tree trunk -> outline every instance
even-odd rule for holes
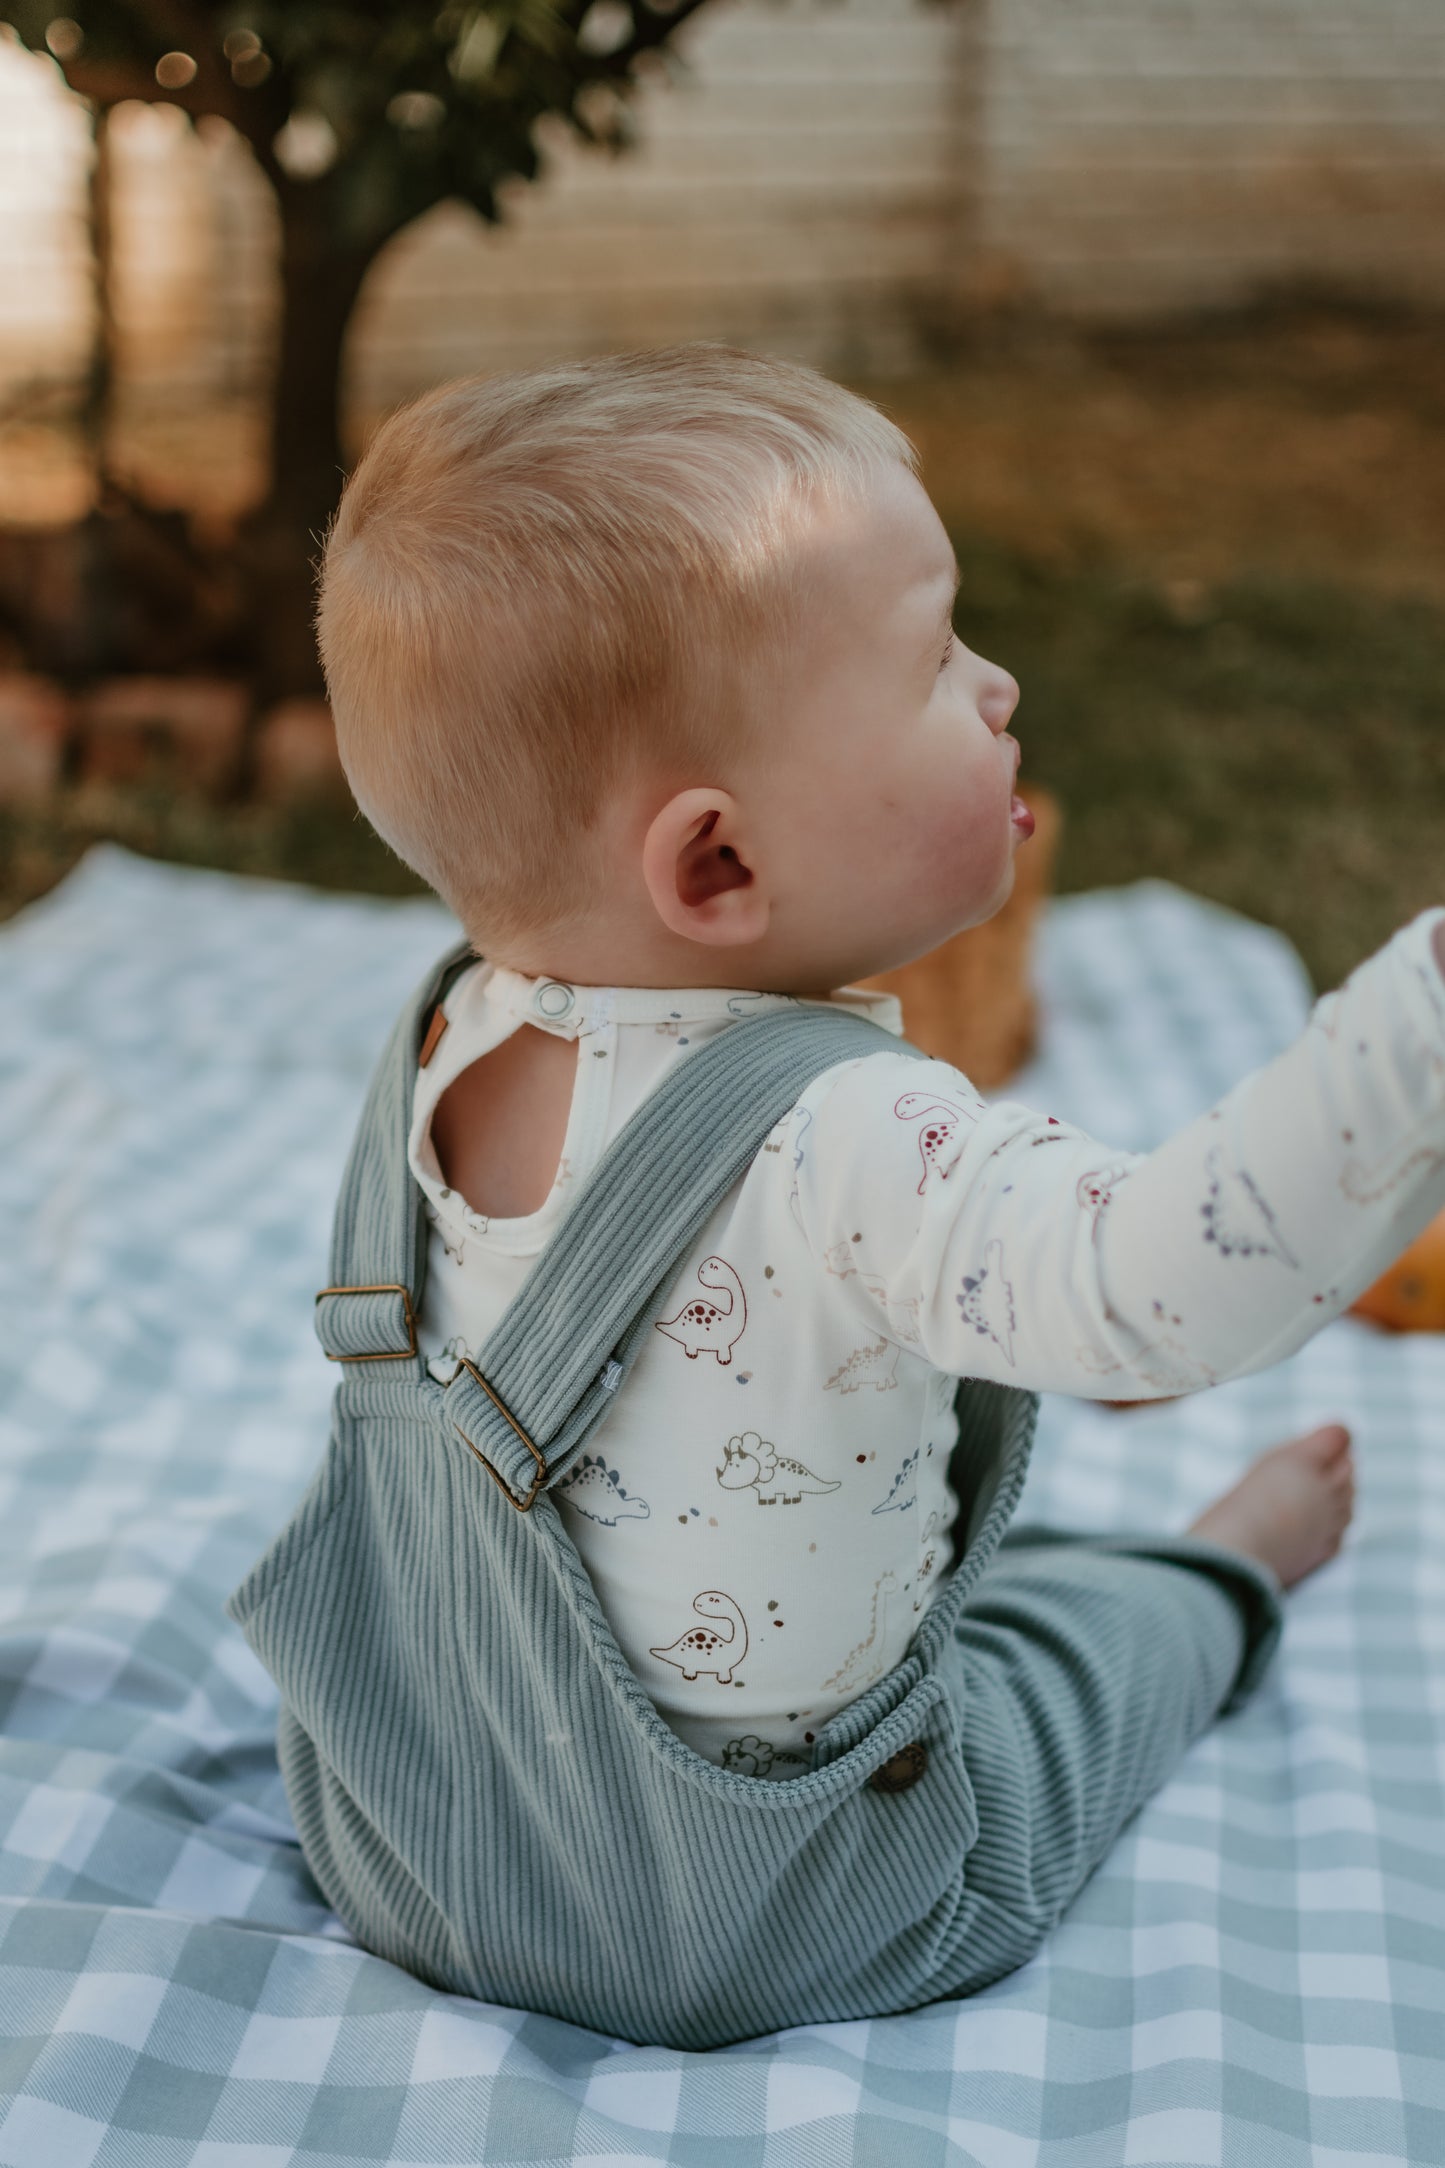
[[[283,182],[278,188],[282,232],[281,265],[282,303],[278,361],[271,407],[269,496],[247,520],[242,551],[256,614],[257,691],[262,701],[323,689],[313,630],[315,560],[343,484],[344,465],[339,436],[339,372],[346,325],[374,250],[341,250],[328,223],[316,183]]]

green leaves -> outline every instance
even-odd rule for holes
[[[684,0],[664,12],[641,0],[496,0],[437,8],[434,0],[389,5],[277,4],[277,0],[230,0],[157,8],[143,0],[77,0],[55,56],[74,86],[104,105],[126,96],[172,99],[190,113],[219,112],[245,133],[284,200],[296,188],[325,201],[344,247],[374,249],[440,199],[457,197],[495,221],[497,185],[506,178],[534,179],[542,167],[532,130],[543,113],[562,116],[584,143],[617,153],[636,140],[628,107],[638,55],[657,50],[703,0]],[[46,32],[57,20],[53,0],[0,0],[0,15],[32,50],[47,51]],[[195,76],[167,88],[184,71],[156,63],[182,49],[196,61]]]

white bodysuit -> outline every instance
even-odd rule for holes
[[[1299,1039],[1154,1152],[1127,1154],[1015,1099],[988,1101],[950,1064],[884,1051],[836,1064],[814,1080],[701,1230],[614,1405],[553,1495],[624,1656],[669,1726],[700,1755],[747,1775],[796,1775],[815,1731],[898,1661],[950,1565],[956,1501],[946,1480],[958,1376],[1104,1400],[1167,1397],[1250,1374],[1291,1355],[1371,1284],[1445,1205],[1445,986],[1430,949],[1439,908],[1423,912],[1316,1005]],[[439,1381],[478,1353],[605,1147],[686,1048],[795,997],[718,988],[598,988],[538,979],[479,960],[446,996],[447,1028],[417,1080],[408,1156],[431,1226],[419,1345]],[[525,1218],[486,1219],[442,1183],[429,1125],[445,1085],[525,1022],[579,1041],[578,1073],[557,1179],[543,1207]],[[851,986],[829,997],[903,1034],[897,999]]]

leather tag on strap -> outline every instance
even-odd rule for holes
[[[449,1019],[439,1003],[433,1011],[418,1058],[419,1067],[425,1068],[449,1024]]]

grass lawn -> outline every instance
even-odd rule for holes
[[[1445,326],[1319,313],[1142,335],[1045,336],[981,353],[916,384],[861,385],[920,446],[923,478],[953,537],[964,573],[956,621],[962,638],[1018,677],[1022,784],[1043,783],[1061,799],[1064,820],[1055,886],[1060,894],[1159,876],[1282,929],[1298,948],[1319,992],[1334,985],[1413,914],[1445,897]],[[424,892],[357,814],[180,803],[162,786],[72,792],[32,815],[0,811],[0,917],[45,890],[102,834],[156,856],[376,893]]]

